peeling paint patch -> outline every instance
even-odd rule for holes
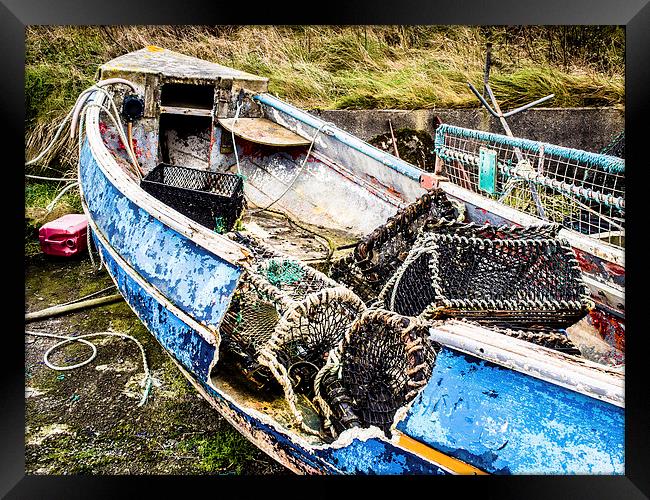
[[[88,209],[93,220],[108,239],[119,255],[147,281],[180,308],[198,321],[214,325],[219,324],[236,286],[241,270],[203,248],[191,240],[166,226],[120,193],[106,178],[86,144],[82,152],[81,180]]]
[[[354,439],[349,445],[343,448],[333,448],[321,450],[317,450],[317,453],[346,474],[379,474],[384,475],[407,474],[423,474],[444,475],[449,474],[441,468],[420,458],[413,454],[397,448],[390,443],[376,438],[366,440]]]
[[[116,282],[119,290],[144,324],[155,336],[160,343],[192,374],[203,379],[207,379],[216,348],[215,346],[209,343],[196,331],[190,327],[150,295],[118,265],[99,240],[95,238],[96,243],[100,249],[108,270]]]
[[[398,430],[440,451],[490,473],[503,474],[624,474],[624,409],[523,374],[444,347],[439,354],[429,384],[415,400],[407,417],[396,426]]]

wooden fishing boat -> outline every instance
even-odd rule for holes
[[[323,264],[345,253],[400,211],[421,199],[435,183],[465,212],[466,221],[539,226],[540,219],[479,194],[464,176],[462,183],[440,182],[443,164],[434,177],[267,93],[267,79],[155,47],[149,47],[114,59],[101,67],[101,82],[78,102],[80,145],[79,177],[83,203],[100,257],[126,301],[201,394],[250,441],[279,462],[297,473],[440,474],[622,474],[624,470],[624,402],[622,366],[595,362],[507,335],[483,324],[455,319],[426,321],[365,302],[353,290],[325,274]],[[623,329],[623,250],[608,242],[564,228],[560,232],[577,253],[596,306],[578,327],[592,338],[599,333],[593,324]],[[171,208],[177,200],[162,195],[164,169],[175,167],[235,178],[242,183],[248,206],[235,229],[220,235],[220,217],[242,201],[234,188],[225,195],[224,213],[212,214],[215,228],[198,221],[197,206]],[[379,425],[358,408],[359,394],[351,398],[345,391],[366,387],[349,381],[348,367],[368,347],[380,346],[389,337],[404,369],[398,375],[407,394]],[[280,356],[290,331],[305,333],[337,330],[337,345],[320,346],[320,358],[286,364]],[[465,152],[456,160],[451,150],[438,155],[460,166],[476,163]],[[451,148],[451,134],[461,132],[449,127],[439,130],[439,146]],[[248,344],[234,342],[243,320],[252,332]],[[523,228],[525,239],[536,240],[532,232]],[[255,355],[246,357],[253,338]],[[122,104],[122,119],[112,106]],[[374,375],[368,367],[359,377]],[[381,351],[382,360],[393,351]]]

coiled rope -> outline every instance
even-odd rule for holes
[[[25,166],[34,165],[44,157],[58,142],[60,136],[66,125],[70,122],[70,138],[74,139],[76,129],[79,122],[78,147],[80,157],[83,141],[83,118],[90,107],[97,107],[104,111],[115,127],[130,158],[137,176],[142,177],[135,154],[119,120],[119,112],[112,95],[102,87],[117,84],[124,84],[134,90],[133,84],[126,80],[116,78],[100,81],[80,93],[74,105],[59,125],[52,139],[42,151],[34,158],[25,162]],[[39,180],[71,182],[60,190],[54,199],[46,208],[49,215],[64,194],[74,187],[78,187],[78,181],[70,178],[54,178],[25,174],[25,177]],[[101,92],[110,102],[111,110],[100,104],[86,102],[92,92]]]
[[[51,347],[44,354],[43,361],[48,368],[57,371],[67,371],[76,369],[86,365],[93,361],[97,355],[97,347],[91,342],[85,339],[90,337],[107,336],[111,336],[123,338],[131,340],[137,344],[142,356],[144,371],[144,375],[140,385],[143,389],[143,394],[137,406],[140,407],[144,405],[150,392],[151,386],[154,380],[150,373],[144,348],[138,340],[130,335],[116,332],[104,332],[87,334],[76,336],[69,336],[25,330],[26,335],[41,337],[63,339]],[[72,365],[58,365],[54,364],[49,360],[49,356],[56,350],[72,342],[80,342],[89,347],[92,351],[91,355],[82,362]]]

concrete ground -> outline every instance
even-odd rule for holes
[[[124,301],[113,304],[27,324],[26,328],[31,331],[68,335],[112,331],[126,333],[136,338],[143,344],[150,370],[159,383],[152,388],[145,405],[137,407],[143,391],[139,384],[144,374],[140,352],[135,342],[115,337],[99,337],[93,340],[97,347],[97,358],[87,365],[71,371],[53,371],[43,363],[43,354],[58,340],[25,335],[26,474],[290,474],[290,472],[252,445],[222,418],[192,387],[158,343],[143,326]],[[96,272],[85,253],[80,259],[58,260],[40,254],[25,262],[26,313],[66,302],[110,286],[112,282],[106,271]],[[75,342],[55,352],[50,360],[58,364],[74,364],[83,361],[91,352],[90,348]],[[117,293],[114,288],[106,294]]]

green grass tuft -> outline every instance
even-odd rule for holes
[[[238,432],[230,428],[225,428],[218,433],[206,438],[192,438],[181,443],[181,447],[186,451],[196,451],[200,458],[198,468],[204,472],[226,474],[240,474],[245,463],[255,458],[257,451],[255,447]]]
[[[80,91],[94,82],[100,65],[115,57],[152,44],[270,78],[269,91],[297,106],[309,109],[478,108],[479,103],[467,87],[467,80],[480,87],[483,77],[486,42],[493,43],[490,81],[503,110],[515,107],[552,93],[557,94],[549,106],[624,106],[625,33],[623,27],[610,26],[239,26],[29,26],[26,30],[26,132],[30,158],[48,142],[58,121],[71,107]],[[76,159],[75,144],[71,140],[59,155],[60,171],[73,170]]]

